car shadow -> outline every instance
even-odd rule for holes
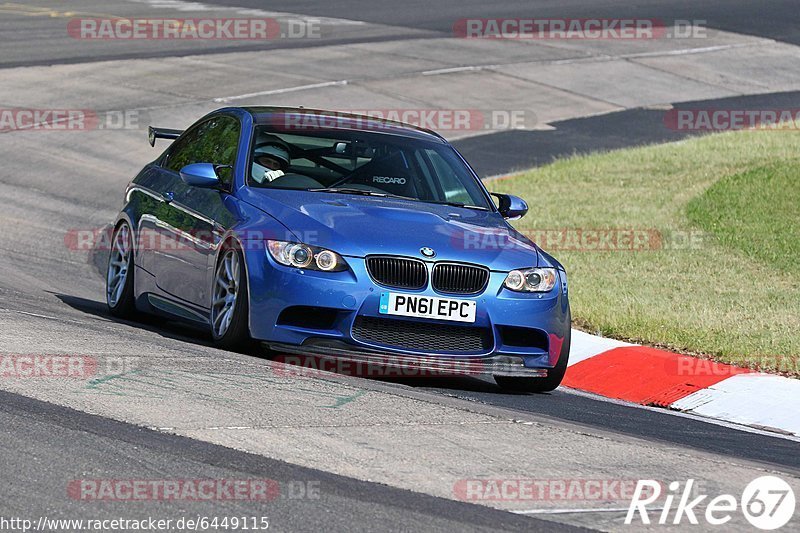
[[[213,346],[210,334],[203,329],[190,324],[171,320],[158,316],[143,314],[136,320],[129,320],[121,319],[110,314],[105,302],[64,294],[47,291],[54,295],[63,303],[80,312],[115,322],[132,326],[156,333],[166,338],[208,346]]]

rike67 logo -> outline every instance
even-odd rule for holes
[[[625,524],[632,524],[636,515],[641,523],[647,525],[651,524],[651,518],[647,506],[663,497],[663,506],[653,510],[658,524],[684,524],[684,520],[693,525],[699,525],[698,516],[704,518],[706,523],[715,526],[726,525],[732,518],[734,513],[740,511],[751,525],[761,530],[775,530],[784,526],[790,521],[794,514],[796,502],[793,490],[787,482],[777,476],[762,476],[753,480],[745,487],[740,499],[730,494],[719,495],[708,501],[709,495],[705,494],[698,495],[693,491],[694,479],[687,480],[682,490],[680,482],[674,481],[669,484],[667,494],[662,496],[662,485],[656,480],[639,480],[625,519]]]

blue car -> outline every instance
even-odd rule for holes
[[[107,272],[107,301],[111,314],[129,319],[143,312],[191,322],[208,329],[219,347],[235,350],[256,342],[279,354],[416,369],[420,372],[491,375],[502,388],[519,391],[550,391],[562,382],[569,355],[571,323],[566,273],[562,265],[506,222],[524,216],[528,208],[522,199],[507,194],[491,194],[465,160],[446,140],[432,131],[373,117],[299,108],[231,107],[211,112],[184,131],[150,127],[150,144],[165,138],[173,141],[159,157],[145,166],[127,187],[124,205],[114,225]]]

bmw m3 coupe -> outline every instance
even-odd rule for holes
[[[562,265],[508,223],[526,214],[528,207],[519,197],[490,193],[462,156],[444,139],[432,131],[372,117],[298,108],[233,107],[215,110],[184,131],[150,127],[150,145],[161,139],[173,141],[161,155],[143,168],[127,187],[124,205],[114,225],[107,275],[107,302],[112,315],[130,318],[141,311],[196,323],[208,329],[217,345],[228,350],[257,341],[274,352],[390,364],[400,362],[422,368],[459,368],[493,377],[501,387],[521,391],[550,391],[560,384],[568,363],[571,325],[566,273]]]

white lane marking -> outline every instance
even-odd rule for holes
[[[765,44],[775,44],[775,40],[769,39],[768,40],[720,45],[704,47],[681,49],[662,52],[643,52],[624,55],[620,57],[627,59],[643,57],[673,56],[689,55],[713,52]]]
[[[59,321],[64,320],[57,317],[53,317],[51,316],[34,313],[22,311],[14,310],[2,309],[5,311],[9,311],[14,312],[20,314],[36,317],[54,320],[55,320]]]
[[[775,40],[766,40],[764,41],[737,43],[733,44],[662,51],[643,52],[614,55],[592,55],[562,59],[527,61],[515,61],[507,63],[467,65],[422,71],[420,75],[427,76],[472,71],[494,70],[499,68],[508,67],[521,64],[538,63],[542,65],[565,65],[578,63],[602,62],[653,57],[689,55],[707,53],[754,46],[760,46],[766,44],[775,44]],[[535,80],[527,80],[535,82]]]
[[[336,81],[324,82],[299,86],[276,89],[238,95],[225,97],[214,98],[214,102],[219,103],[225,103],[233,101],[255,97],[280,94],[288,93],[298,91],[335,86],[342,86],[348,84],[348,80],[338,80]]]
[[[429,70],[421,72],[421,75],[426,76],[445,74],[461,72],[468,71],[478,71],[495,68],[502,66],[503,65],[470,65],[468,66],[451,67]]]
[[[528,515],[533,514],[560,514],[583,513],[612,512],[626,512],[630,509],[626,507],[627,508],[609,508],[587,509],[583,508],[573,509],[541,509],[519,510],[511,510],[510,513]],[[659,511],[663,510],[663,507],[654,508],[652,507],[647,507],[648,511]]]
[[[591,55],[583,57],[540,61],[544,64],[561,65],[586,62],[607,61],[622,60],[653,57],[664,57],[700,54],[742,48],[772,44],[776,44],[776,41],[768,39],[757,41],[753,41],[722,45],[661,51],[641,52],[627,54],[609,55],[602,54],[598,55]]]
[[[45,315],[29,312],[6,308],[0,308],[0,312],[4,312],[15,313],[40,318],[79,325],[83,325],[86,323],[81,321],[60,317],[56,317]],[[112,322],[111,320],[97,316],[94,316],[89,319],[108,323]]]
[[[764,41],[740,43],[678,50],[636,53],[611,56],[592,56],[559,60],[536,61],[536,63],[557,65],[584,62],[611,61],[611,60],[680,55],[697,54],[759,45],[775,41]],[[223,103],[251,97],[263,96],[287,93],[302,90],[332,86],[347,85],[349,80],[340,80],[307,85],[227,97],[214,98],[214,102]],[[478,72],[527,63],[525,62],[513,62],[505,64],[468,65],[427,70],[418,73],[423,76],[443,75],[462,72]],[[174,1],[172,0],[133,0],[150,2],[155,1]],[[602,112],[595,115],[607,114],[607,112]]]
[[[211,5],[198,2],[192,2],[181,0],[128,0],[133,2],[146,4],[154,8],[171,9],[182,12],[195,11],[195,12],[214,11],[231,11],[239,15],[259,17],[284,18],[289,18],[301,20],[318,21],[322,23],[341,25],[364,25],[368,23],[362,21],[330,17],[310,16],[286,12],[261,10],[262,9],[219,6]]]

